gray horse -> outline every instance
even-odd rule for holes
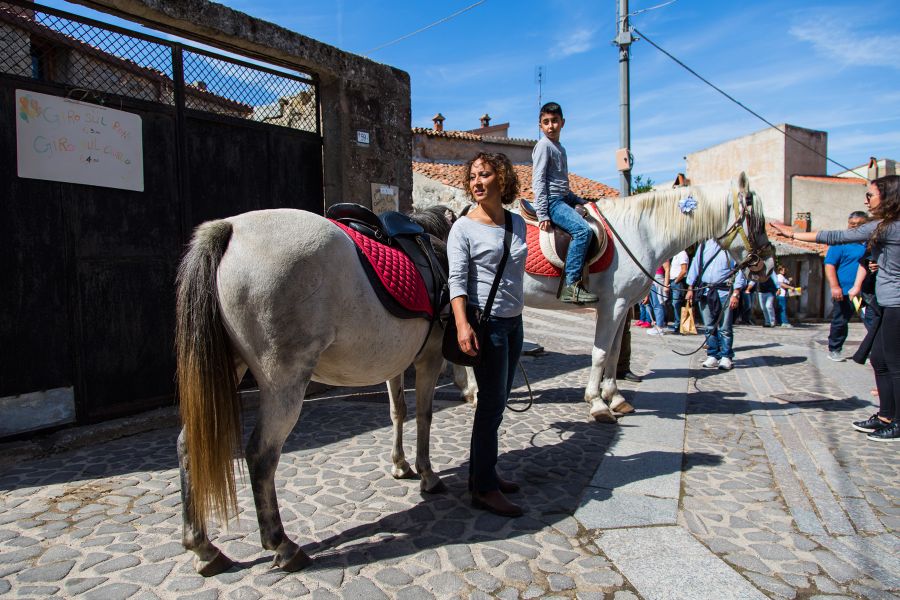
[[[387,381],[396,442],[392,455],[394,477],[415,477],[403,454],[401,427],[406,414],[401,375],[410,364],[416,365],[417,469],[423,492],[443,491],[445,487],[430,465],[429,450],[433,392],[443,363],[440,347],[442,329],[421,318],[398,319],[384,308],[369,283],[352,240],[336,225],[321,216],[298,210],[278,209],[252,212],[198,226],[180,267],[177,285],[177,376],[183,426],[178,441],[183,508],[183,545],[196,554],[194,566],[204,577],[220,573],[234,564],[208,539],[206,522],[213,515],[225,522],[237,512],[233,458],[241,454],[241,429],[237,385],[249,368],[260,388],[257,422],[244,450],[264,548],[275,551],[275,564],[288,571],[300,570],[312,560],[283,530],[273,478],[285,440],[299,418],[307,386],[311,380],[338,386],[365,386]],[[430,233],[444,239],[449,229],[443,208],[414,217]]]

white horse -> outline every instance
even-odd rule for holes
[[[305,567],[311,559],[284,533],[276,497],[274,476],[283,445],[299,417],[307,385],[312,380],[339,386],[365,386],[387,381],[396,443],[392,455],[394,477],[415,476],[404,456],[401,429],[406,413],[402,383],[402,372],[413,363],[416,369],[416,412],[418,432],[416,466],[423,492],[440,492],[446,488],[430,466],[429,449],[433,393],[442,365],[440,327],[430,327],[426,318],[399,319],[384,309],[367,279],[353,242],[341,229],[321,216],[298,210],[278,209],[252,212],[198,226],[178,272],[176,343],[179,391],[183,426],[178,442],[183,506],[183,545],[195,553],[195,569],[204,576],[221,573],[234,563],[209,541],[205,522],[214,514],[226,520],[238,511],[232,460],[241,453],[240,411],[235,385],[249,368],[261,390],[256,424],[244,450],[264,548],[275,551],[275,564],[289,572]],[[416,219],[432,233],[445,238],[449,226],[441,215],[444,231],[434,231],[434,221]]]
[[[619,391],[616,382],[616,366],[628,310],[647,294],[652,283],[645,271],[653,274],[663,262],[694,243],[713,238],[740,264],[746,264],[753,279],[765,278],[774,266],[774,256],[765,232],[762,202],[750,189],[746,175],[742,172],[724,198],[713,199],[699,186],[677,188],[600,201],[597,205],[610,226],[622,238],[609,240],[615,244],[615,254],[608,270],[590,276],[589,287],[600,298],[596,306],[596,319],[590,376],[583,399],[590,404],[590,415],[599,422],[615,423],[617,419],[614,413],[627,413],[634,410]],[[556,298],[559,278],[525,274],[525,304],[530,307],[557,310],[570,310],[586,307],[561,302]],[[454,379],[466,400],[473,401],[477,389],[471,369],[454,367]],[[690,196],[698,205],[690,212],[682,212],[678,202]],[[637,262],[624,250],[622,242],[630,250]]]

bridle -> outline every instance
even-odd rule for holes
[[[743,191],[734,190],[731,195],[733,211],[735,215],[735,219],[722,235],[714,239],[724,249],[729,248],[738,235],[747,252],[746,258],[736,265],[728,277],[740,270],[746,268],[755,273],[764,267],[764,260],[774,256],[775,252],[774,247],[765,234],[765,225],[764,220],[754,208],[754,202],[757,198],[751,190]],[[761,236],[765,243],[758,242]]]

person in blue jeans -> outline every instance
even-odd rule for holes
[[[673,322],[670,328],[672,332],[676,334],[680,333],[681,310],[685,303],[686,283],[685,284],[689,263],[689,257],[686,251],[681,251],[670,259],[670,265],[669,269],[671,300],[673,311]]]
[[[471,436],[469,466],[469,486],[472,506],[503,516],[516,517],[523,515],[523,509],[505,496],[519,491],[519,485],[501,478],[497,473],[499,429],[523,345],[524,272],[527,253],[525,221],[503,208],[515,200],[518,189],[518,180],[509,159],[504,154],[480,153],[467,163],[465,185],[467,194],[478,206],[455,222],[448,237],[447,248],[449,266],[448,283],[453,314],[457,327],[457,341],[461,350],[467,354],[482,356],[474,372],[479,389]],[[511,220],[512,233],[508,258],[500,278],[489,316],[478,336],[467,320],[466,306],[470,304],[484,310],[504,252],[507,219]]]
[[[700,245],[689,268],[687,278],[688,289],[685,300],[689,303],[696,299],[707,334],[707,358],[702,365],[704,368],[728,370],[733,369],[733,317],[739,303],[741,291],[746,284],[746,279],[740,271],[736,275],[733,283],[726,278],[736,264],[713,238]],[[694,287],[699,288],[695,294]]]
[[[534,147],[532,155],[532,186],[534,197],[534,205],[541,231],[550,231],[553,225],[560,227],[571,235],[564,272],[565,281],[559,297],[562,302],[581,304],[598,302],[598,297],[584,288],[582,274],[593,231],[573,207],[584,202],[570,191],[569,186],[566,151],[559,141],[565,121],[560,105],[554,102],[548,102],[541,107],[539,115],[539,125],[543,135]]]
[[[848,293],[855,283],[859,260],[866,251],[866,245],[862,241],[828,247],[825,259],[824,273],[830,287],[833,305],[831,326],[828,338],[828,358],[841,363],[844,359],[841,354],[844,343],[848,335],[848,323],[854,312]],[[848,229],[855,229],[865,224],[868,220],[866,213],[861,211],[855,211],[848,216]]]

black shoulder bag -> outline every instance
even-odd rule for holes
[[[452,363],[464,366],[475,366],[480,363],[483,340],[483,325],[490,316],[492,306],[510,251],[512,232],[512,215],[504,209],[505,225],[505,230],[503,254],[488,297],[483,312],[476,305],[466,304],[466,317],[477,338],[479,350],[475,356],[464,353],[458,344],[458,331],[452,310],[449,318],[445,326],[442,342],[442,353],[444,358]]]

